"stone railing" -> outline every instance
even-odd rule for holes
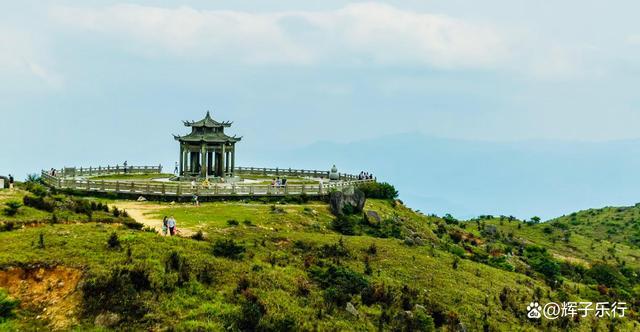
[[[55,177],[70,177],[93,176],[116,174],[140,174],[161,173],[162,169],[162,165],[154,166],[133,166],[113,165],[115,166],[107,165],[108,166],[88,167],[64,167],[64,168],[55,170]],[[52,172],[46,172],[50,174]]]
[[[148,182],[112,180],[95,180],[71,177],[71,173],[77,176],[112,174],[125,174],[121,167],[102,167],[74,168],[76,172],[70,173],[67,167],[63,170],[57,170],[54,176],[48,171],[41,171],[42,181],[49,186],[58,189],[69,189],[87,192],[126,194],[141,196],[160,196],[189,197],[195,195],[204,197],[253,196],[278,196],[297,195],[322,196],[332,191],[369,182],[375,182],[375,179],[359,180],[353,180],[353,175],[342,175],[342,180],[313,184],[288,184],[284,186],[276,186],[269,184],[211,184],[206,186],[199,183],[192,185],[188,183],[175,181],[159,182]],[[317,174],[328,177],[329,172],[308,170],[251,168],[243,167],[239,174],[295,175],[300,176],[304,175],[313,176]],[[126,172],[137,173],[152,173],[161,171],[161,167],[129,166]],[[257,171],[250,173],[252,169]]]
[[[239,175],[242,174],[249,174],[269,176],[299,176],[304,177],[304,176],[320,178],[328,178],[330,171],[312,170],[297,169],[287,168],[271,168],[249,167],[235,167],[234,173]],[[355,175],[343,173],[339,173],[340,179],[347,180],[356,180],[359,178]]]

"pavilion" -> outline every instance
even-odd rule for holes
[[[235,167],[235,144],[240,141],[242,137],[229,136],[224,133],[224,128],[230,127],[233,122],[218,122],[211,118],[210,113],[207,112],[205,118],[199,121],[183,121],[184,125],[191,128],[191,133],[183,136],[173,135],[175,139],[180,142],[180,151],[179,174],[180,178],[205,178],[210,176],[217,177],[225,177],[234,175]]]

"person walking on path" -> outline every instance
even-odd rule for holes
[[[168,228],[168,220],[167,216],[164,216],[163,220],[162,231],[163,236],[167,236]]]
[[[174,174],[177,175],[179,171],[178,164],[178,162],[175,162]]]
[[[167,221],[167,225],[171,236],[174,236],[176,232],[176,221],[173,216],[170,216]]]

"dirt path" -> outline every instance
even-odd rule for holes
[[[154,228],[158,233],[162,233],[162,219],[151,215],[157,211],[166,207],[161,205],[148,202],[126,201],[119,201],[114,204],[119,210],[126,210],[130,217],[139,222],[147,226]],[[179,228],[179,235],[184,236],[190,236],[195,233],[193,230],[186,228]]]

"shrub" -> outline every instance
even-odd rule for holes
[[[145,225],[136,221],[132,219],[126,219],[123,221],[123,225],[130,229],[138,230],[142,230]]]
[[[115,233],[117,232],[113,232],[108,239],[107,242],[109,248],[112,249],[120,248],[121,247],[119,239],[117,234]]]
[[[227,225],[232,226],[238,226],[239,224],[239,222],[238,221],[234,219],[229,219],[231,220],[227,220]]]
[[[624,275],[614,266],[603,263],[596,263],[587,271],[586,275],[594,280],[599,284],[604,285],[608,287],[623,287],[627,285],[627,281]]]
[[[192,239],[199,241],[204,241],[205,239],[204,234],[202,230],[197,230],[199,231],[192,235],[191,234],[191,239]]]
[[[3,213],[7,216],[15,216],[22,205],[20,202],[16,201],[8,201],[6,204],[6,206],[3,211]]]
[[[150,292],[145,293],[143,292],[151,289],[151,283],[148,270],[142,267],[132,267],[126,266],[113,269],[109,274],[103,275],[89,275],[81,285],[83,297],[83,316],[88,316],[97,314],[101,312],[106,308],[111,312],[120,314],[124,321],[134,322],[140,319],[149,312],[145,299],[145,295],[149,295]]]
[[[349,257],[350,253],[344,242],[342,238],[336,243],[331,245],[327,244],[322,245],[319,250],[320,256],[324,258],[330,258],[328,257],[338,258]]]
[[[365,193],[365,197],[375,199],[394,199],[398,197],[398,192],[393,185],[383,182],[368,182],[358,186],[360,190],[361,190]]]
[[[176,251],[172,251],[167,258],[165,262],[165,272],[170,273],[177,273],[178,277],[177,284],[182,285],[190,280],[191,275],[190,271],[190,267],[186,259],[180,255],[180,253]]]
[[[332,230],[333,230],[342,234],[347,235],[354,235],[355,233],[355,221],[354,221],[350,218],[346,216],[338,216],[337,218],[332,221],[330,226]]]
[[[218,239],[214,244],[212,249],[214,256],[220,257],[224,257],[232,259],[241,259],[243,254],[246,250],[244,246],[235,242],[235,241],[230,239],[222,240]]]
[[[558,275],[560,271],[560,266],[551,256],[547,251],[546,248],[535,246],[527,246],[524,251],[524,255],[528,264],[536,271],[542,274],[546,277],[548,281],[553,281]]]
[[[316,266],[312,267],[309,272],[312,279],[318,283],[325,290],[324,297],[327,302],[336,304],[341,307],[345,305],[350,300],[352,295],[359,294],[364,289],[369,286],[369,282],[360,274],[346,267],[331,265],[329,267],[323,268]]]
[[[25,206],[29,206],[37,209],[49,212],[53,212],[55,206],[55,202],[51,198],[47,197],[35,196],[31,195],[27,195],[23,197],[23,203]]]
[[[2,289],[0,289],[0,323],[2,323],[5,319],[10,318],[14,316],[13,310],[18,306],[19,302],[9,297],[6,292]]]

